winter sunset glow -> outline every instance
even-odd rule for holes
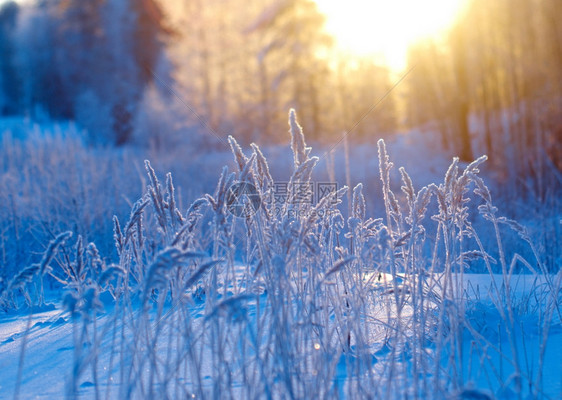
[[[372,56],[387,64],[393,71],[398,71],[404,68],[406,64],[406,56],[408,47],[418,41],[428,38],[437,38],[450,28],[462,11],[464,0],[429,0],[425,1],[411,0],[397,0],[393,1],[377,0],[372,1],[356,0],[345,1],[337,0],[316,0],[320,11],[326,15],[326,29],[336,40],[338,46],[343,52],[353,56]]]

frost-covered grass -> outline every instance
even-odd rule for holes
[[[181,190],[177,192],[178,203],[182,208],[202,192],[212,190],[217,173],[225,159],[226,155],[193,154],[189,146],[180,146],[177,153],[170,151],[166,152],[132,146],[121,148],[87,146],[82,133],[72,126],[44,124],[40,125],[22,122],[18,128],[11,126],[11,132],[2,132],[0,143],[0,291],[21,267],[37,262],[49,241],[62,232],[69,230],[83,237],[85,242],[95,242],[105,258],[114,261],[117,255],[112,240],[113,214],[125,219],[133,203],[143,192],[146,180],[143,163],[146,158],[154,159],[156,168],[175,172]],[[4,128],[5,123],[0,123],[0,129]]]
[[[114,241],[119,261],[108,263],[94,244],[69,233],[56,234],[39,261],[13,274],[0,295],[3,308],[9,311],[25,304],[42,311],[49,293],[44,284],[54,280],[66,290],[57,312],[42,314],[8,314],[0,319],[1,345],[1,393],[15,397],[56,396],[106,398],[444,398],[558,398],[562,393],[560,384],[562,272],[549,274],[541,251],[536,249],[526,228],[501,215],[479,173],[485,156],[462,168],[455,158],[439,184],[430,184],[417,190],[405,169],[400,169],[401,189],[399,193],[391,181],[393,167],[383,141],[378,141],[381,217],[371,218],[361,183],[352,188],[349,204],[342,203],[348,189],[344,186],[315,203],[294,201],[303,194],[295,191],[309,184],[319,157],[313,157],[293,111],[289,121],[293,162],[286,198],[278,202],[262,202],[262,208],[241,218],[233,216],[227,208],[228,190],[234,182],[253,183],[261,199],[270,198],[275,185],[269,165],[258,146],[252,145],[249,155],[230,137],[235,171],[224,168],[214,192],[197,199],[184,212],[179,204],[171,173],[161,182],[149,162],[145,164],[147,176],[143,196],[135,202],[127,220],[113,218]],[[504,248],[503,236],[510,230],[518,236],[517,248],[526,249],[525,255]],[[475,266],[488,272],[482,275],[466,274]]]

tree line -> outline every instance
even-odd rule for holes
[[[562,27],[558,17],[562,14],[562,2],[555,0],[471,0],[463,16],[455,25],[444,40],[420,43],[409,50],[409,61],[417,70],[408,83],[408,117],[413,126],[428,124],[440,131],[443,147],[452,149],[466,160],[472,159],[476,152],[488,154],[495,169],[507,180],[515,181],[520,192],[533,194],[543,198],[561,187],[562,155]]]
[[[182,104],[173,110],[176,119],[198,123],[217,136],[235,135],[243,142],[277,142],[286,139],[278,134],[286,131],[286,111],[295,107],[311,140],[333,143],[353,127],[352,139],[367,140],[387,135],[403,127],[426,127],[440,131],[442,146],[467,161],[484,152],[490,155],[493,166],[508,178],[519,181],[522,189],[532,183],[536,192],[545,194],[553,182],[560,186],[562,119],[562,25],[555,16],[562,15],[562,3],[557,0],[471,0],[463,15],[444,38],[417,43],[409,49],[409,63],[416,70],[400,84],[400,96],[395,92],[368,113],[369,109],[388,93],[397,77],[371,59],[346,56],[335,48],[333,39],[324,30],[324,19],[313,0],[253,0],[242,3],[220,0],[176,0],[163,3],[156,0],[41,0],[21,6],[13,2],[4,3],[0,10],[0,114],[46,116],[53,119],[73,119],[89,130],[92,141],[120,145],[132,141],[138,115],[169,108],[173,102]],[[148,131],[147,141],[171,134],[162,120]],[[184,129],[176,133],[188,140],[194,129]]]
[[[176,96],[189,107],[176,109],[185,120],[204,121],[205,128],[221,135],[234,134],[244,142],[255,141],[276,142],[278,133],[286,130],[286,111],[296,107],[311,139],[323,140],[337,138],[365,113],[390,87],[388,70],[372,61],[344,57],[334,49],[333,40],[323,29],[324,18],[312,0],[254,0],[238,4],[221,0],[202,0],[159,2],[155,0],[41,0],[32,5],[20,6],[13,2],[5,3],[0,11],[0,51],[2,55],[0,112],[4,115],[45,115],[54,119],[73,119],[90,131],[90,135],[95,142],[122,144],[129,142],[133,134],[135,117],[141,110],[147,89],[161,92],[160,102],[172,102]],[[396,127],[393,101],[387,101],[356,128],[358,135],[376,132],[390,132]]]
[[[372,60],[345,57],[334,48],[334,39],[324,31],[325,18],[318,10],[315,2],[310,0],[254,0],[245,2],[243,7],[229,6],[222,0],[195,0],[179,3],[177,26],[185,31],[181,39],[173,44],[171,52],[176,68],[175,76],[184,97],[189,100],[209,123],[211,129],[222,134],[234,133],[243,141],[280,141],[279,132],[286,132],[286,114],[289,107],[298,110],[301,121],[311,139],[326,141],[338,138],[356,122],[368,108],[390,88],[389,71]],[[357,135],[390,133],[397,126],[394,101],[388,101],[368,116],[357,130]]]
[[[27,115],[37,119],[41,118],[75,120],[90,131],[90,138],[97,143],[125,144],[130,140],[133,132],[133,120],[145,88],[153,80],[150,71],[156,68],[159,58],[165,47],[165,39],[173,33],[167,26],[160,5],[154,0],[40,0],[20,6],[13,1],[4,3],[0,10],[0,79],[1,83],[0,112],[4,115]]]

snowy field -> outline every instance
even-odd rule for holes
[[[50,306],[29,316],[23,313],[4,315],[0,318],[0,364],[2,368],[1,398],[13,398],[16,390],[20,390],[20,398],[50,399],[63,397],[67,392],[76,356],[75,345],[82,345],[86,354],[92,345],[91,341],[76,342],[82,323],[73,320],[61,306]],[[453,279],[463,280],[463,296],[470,310],[467,314],[467,322],[482,335],[476,345],[473,338],[462,344],[465,355],[465,378],[470,385],[458,396],[451,397],[468,399],[494,397],[505,399],[516,398],[513,368],[508,360],[502,360],[499,349],[510,347],[508,337],[497,337],[501,317],[493,305],[490,293],[494,293],[494,284],[490,281],[502,282],[502,275],[465,274],[462,278],[456,274]],[[77,382],[77,395],[82,398],[124,398],[122,369],[129,361],[116,352],[114,330],[127,337],[135,336],[123,321],[114,322],[113,307],[109,306],[96,317],[97,332],[97,386],[91,368],[84,370]],[[517,317],[524,337],[518,350],[526,368],[523,374],[533,376],[543,367],[541,392],[535,394],[539,397],[557,399],[562,392],[562,326],[559,313],[553,319],[545,344],[546,350],[544,356],[535,351],[545,338],[538,315],[531,313]],[[394,353],[395,349],[387,340],[386,325],[396,318],[396,308],[386,309],[393,301],[387,298],[394,287],[392,275],[363,276],[368,291],[378,294],[371,299],[377,301],[367,305],[369,321],[365,328],[371,335],[366,344],[370,350],[372,380],[382,383],[390,367],[398,368],[394,378],[408,382],[408,377],[400,376],[412,367],[402,370],[401,363],[409,363]],[[199,368],[201,381],[200,396],[191,391],[196,386],[186,377],[179,382],[163,382],[155,377],[155,390],[167,390],[167,396],[184,398],[190,394],[200,397],[210,397],[213,389],[212,355],[208,353],[208,360],[201,356]],[[353,343],[348,351],[341,338],[335,336],[331,354],[326,354],[326,362],[332,365],[333,380],[342,386],[332,394],[346,397],[347,377],[353,374],[356,352]],[[546,278],[527,274],[512,277],[513,297],[519,302],[527,301],[533,289],[547,284]],[[192,303],[187,311],[192,327],[205,327],[205,305]],[[243,377],[238,370],[230,370],[233,380],[230,394],[236,397],[245,397]],[[170,317],[174,312],[166,305],[161,334],[167,342],[174,326]],[[256,300],[247,302],[248,325],[256,326]],[[161,360],[169,359],[167,343],[161,343],[154,356]],[[414,309],[402,310],[400,318],[411,320]],[[436,345],[429,344],[423,349],[428,355],[435,356]],[[507,386],[499,386],[497,373],[503,373]],[[432,280],[437,287],[442,288],[443,275]],[[239,354],[222,354],[230,363]],[[238,267],[237,278],[243,280],[244,268]],[[271,308],[263,307],[262,313],[272,313]],[[316,350],[317,344],[311,342],[311,352]],[[151,311],[150,318],[156,318],[157,311]],[[315,365],[308,372],[313,379]],[[483,360],[482,349],[489,360]],[[260,398],[267,393],[254,393]],[[132,316],[141,314],[137,309]],[[150,371],[147,366],[145,373],[149,375]],[[247,371],[258,375],[259,371]]]
[[[562,272],[547,268],[544,248],[537,247],[528,228],[500,214],[480,173],[485,156],[468,165],[455,161],[449,166],[437,158],[430,167],[444,175],[443,181],[415,168],[417,153],[411,150],[404,168],[396,172],[382,140],[368,165],[354,166],[353,177],[377,169],[379,195],[367,194],[363,184],[337,185],[312,202],[296,201],[314,190],[313,171],[323,160],[311,155],[295,115],[291,113],[291,157],[277,158],[276,167],[285,162],[289,177],[277,176],[257,145],[244,151],[231,137],[234,173],[225,166],[214,191],[193,201],[188,207],[181,206],[175,181],[147,162],[142,195],[132,206],[128,218],[113,217],[113,243],[98,244],[70,232],[55,235],[36,262],[16,272],[4,285],[0,294],[0,398],[351,398],[558,399],[562,394],[562,326],[561,322]],[[397,149],[412,149],[415,135],[396,140]],[[114,246],[118,257],[107,257],[100,249]],[[336,167],[321,174],[336,176]],[[284,183],[282,195],[274,190]]]

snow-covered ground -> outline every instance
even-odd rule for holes
[[[53,310],[40,311],[30,315],[23,313],[0,316],[0,398],[5,399],[13,398],[18,386],[21,399],[49,399],[62,398],[66,393],[73,371],[74,352],[76,330],[81,324],[74,326],[68,313],[62,310],[59,302]],[[501,319],[488,294],[494,292],[490,276],[479,274],[465,274],[463,280],[467,304],[473,308],[468,314],[471,322],[490,342],[508,348],[508,339],[503,338],[496,342],[490,334],[497,331]],[[559,399],[562,393],[562,327],[559,314],[553,317],[543,362],[543,383],[540,394],[543,398]],[[123,393],[119,383],[119,368],[114,365],[114,374],[108,374],[109,359],[116,350],[111,348],[111,329],[107,328],[101,341],[98,364],[100,382],[97,387],[102,398],[120,399]],[[528,369],[525,373],[533,373],[538,367],[539,358],[534,343],[542,340],[539,315],[523,313],[519,322],[525,335],[524,341],[528,347],[519,347],[520,355]],[[496,374],[503,368],[506,375],[512,368],[507,364],[502,366],[500,356],[491,349],[486,356],[492,359],[478,365],[479,357],[473,356],[473,370],[464,371],[479,391],[473,392],[482,394],[491,393],[488,387],[493,367],[497,368]],[[370,343],[373,359],[373,373],[385,374],[391,353],[384,336],[374,336],[374,342]],[[529,275],[513,276],[513,298],[524,300],[531,289],[546,283],[545,278]],[[364,275],[365,282],[377,292],[384,293],[395,287],[391,274]],[[80,398],[94,398],[95,393],[91,371],[87,370],[78,383],[78,394]],[[364,323],[381,327],[388,322],[383,300],[378,304],[370,304],[371,322]],[[340,352],[334,379],[346,382],[346,358]],[[112,326],[112,309],[97,316],[97,325],[102,333],[105,325]],[[193,323],[205,319],[205,312],[200,305],[194,304],[192,309]],[[495,397],[506,399],[512,398],[511,388],[496,388]],[[473,338],[462,345],[468,355]],[[413,310],[402,313],[401,318],[411,319]],[[167,347],[162,347],[158,354],[165,359]],[[500,274],[492,277],[498,284],[503,279]],[[426,351],[435,352],[435,345],[429,345]],[[436,276],[434,281],[437,285],[444,278]],[[209,368],[208,362],[200,367],[205,370]],[[257,324],[254,318],[248,324]],[[405,379],[397,375],[394,379]],[[476,347],[472,342],[472,352]],[[480,397],[461,397],[466,398],[484,398]],[[250,306],[256,306],[254,300]],[[83,343],[85,347],[92,343]],[[207,377],[208,371],[202,374]]]

